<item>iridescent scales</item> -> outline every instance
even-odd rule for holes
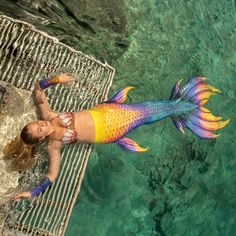
[[[122,137],[133,127],[131,126],[136,126],[136,124],[140,118],[141,114],[139,110],[129,108],[129,105],[122,105],[113,103],[105,104],[100,104],[89,110],[95,122],[95,143],[108,143],[113,142]]]

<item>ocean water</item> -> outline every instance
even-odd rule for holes
[[[210,84],[222,90],[223,94],[215,94],[206,105],[215,115],[232,120],[226,127],[218,132],[222,135],[214,140],[201,140],[187,131],[184,136],[177,130],[169,118],[157,123],[140,127],[127,136],[145,147],[149,147],[148,152],[140,154],[123,151],[116,144],[94,145],[79,196],[77,200],[65,236],[90,235],[138,236],[191,235],[234,235],[236,231],[236,190],[235,186],[236,178],[236,135],[235,129],[236,91],[236,54],[235,50],[236,32],[236,1],[189,0],[143,1],[139,0],[113,1],[49,1],[11,1],[6,4],[2,0],[0,12],[16,18],[30,20],[39,28],[59,37],[63,41],[77,49],[107,61],[117,69],[110,95],[120,88],[126,86],[134,86],[135,90],[129,92],[127,103],[168,98],[175,81],[184,78],[183,85],[191,76],[200,75],[207,77]],[[65,22],[71,22],[70,27],[65,28]],[[26,7],[30,14],[24,15]],[[83,28],[79,20],[83,21]]]
[[[189,132],[185,135],[180,134],[169,119],[146,126],[140,127],[128,136],[144,146],[149,146],[149,152],[142,154],[131,154],[122,150],[114,144],[106,145],[95,145],[87,169],[79,197],[76,202],[66,236],[79,235],[113,235],[117,236],[148,235],[233,235],[236,231],[235,202],[235,184],[236,176],[235,171],[236,155],[235,140],[236,134],[233,130],[235,126],[236,60],[235,46],[236,38],[236,24],[235,1],[156,1],[152,0],[144,1],[126,1],[127,29],[129,33],[130,45],[121,57],[111,63],[116,69],[116,74],[112,88],[113,92],[121,87],[130,85],[136,88],[130,92],[128,99],[129,103],[147,100],[168,98],[175,82],[181,78],[187,79],[194,75],[202,75],[209,78],[209,83],[222,90],[224,95],[218,94],[212,97],[206,106],[216,115],[231,119],[230,124],[221,131],[221,136],[215,140],[201,140],[195,137]]]

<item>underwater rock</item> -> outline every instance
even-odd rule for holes
[[[20,112],[17,108],[21,109],[22,108],[23,108],[22,104],[24,104],[24,103],[20,97],[17,92],[14,88],[14,87],[9,84],[3,89],[5,89],[5,93],[2,96],[0,107],[1,109],[1,113],[8,114],[6,115],[13,116],[19,114],[18,112]]]
[[[0,0],[0,13],[17,19],[25,21],[33,25],[38,29],[47,32],[49,35],[57,37],[60,41],[82,52],[93,56],[101,60],[110,62],[115,59],[120,57],[125,52],[129,46],[130,42],[126,28],[125,4],[123,0],[117,1],[113,0],[109,1],[96,0],[92,1],[74,0],[67,1],[59,0],[53,0],[49,1],[43,0],[37,0],[33,1],[27,0],[19,0],[15,2],[14,1]]]
[[[3,160],[3,151],[6,145],[17,136],[24,125],[30,121],[36,118],[35,109],[31,100],[31,92],[21,89],[19,89],[8,83],[1,81],[0,84],[0,92],[1,96],[0,105],[0,110],[1,114],[0,119],[1,122],[0,129],[1,134],[0,139],[0,165],[1,169],[0,174],[2,177],[0,182],[2,187],[0,189],[0,195],[17,187],[18,183],[19,174],[17,172],[9,170],[9,163],[5,160]],[[32,174],[29,178],[33,181]]]

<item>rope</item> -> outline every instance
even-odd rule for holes
[[[78,78],[73,87],[68,87],[57,85],[52,89],[46,90],[46,92],[51,108],[58,111],[77,111],[91,107],[107,98],[108,91],[111,85],[115,71],[112,67],[78,51],[76,51],[68,46],[61,43],[56,39],[36,29],[30,24],[0,15],[0,79],[12,84],[17,87],[32,91],[35,80],[43,76],[58,73],[58,71],[70,72]],[[27,201],[23,200],[19,202],[10,203],[9,207],[11,211],[7,216],[4,223],[2,235],[24,235],[64,235],[74,204],[79,193],[81,184],[92,148],[92,144],[84,144],[79,143],[63,147],[62,154],[61,168],[59,174],[53,185],[37,198],[33,199],[26,208]],[[15,211],[18,214],[11,214]]]

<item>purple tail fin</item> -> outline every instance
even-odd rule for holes
[[[199,106],[194,110],[177,118],[173,119],[174,123],[179,130],[184,134],[184,126],[193,132],[192,133],[198,136],[198,137],[207,139],[210,138],[215,138],[220,135],[213,132],[222,128],[228,124],[230,120],[229,119],[225,121],[221,121],[222,117],[216,117],[207,109],[202,106],[207,102],[211,95],[217,92],[221,92],[221,91],[208,84],[204,82],[207,79],[204,77],[192,77],[187,83],[187,84],[180,88],[180,84],[181,80],[177,82],[172,91],[170,99],[182,100],[191,102]]]

